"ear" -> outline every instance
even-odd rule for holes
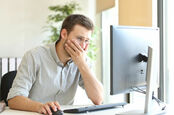
[[[67,30],[66,29],[62,29],[61,34],[61,39],[63,39],[63,41],[67,39]]]

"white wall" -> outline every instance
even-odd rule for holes
[[[48,37],[48,33],[44,32],[44,31],[43,27],[46,25],[46,21],[47,17],[50,12],[47,7],[54,5],[61,4],[63,4],[71,1],[69,0],[0,0],[0,57],[22,57],[25,51],[30,49],[41,44],[43,40],[47,39]],[[93,0],[73,0],[80,4],[80,6],[82,9],[79,13],[85,14],[94,20],[94,11],[92,10],[95,10],[94,5],[92,5]]]

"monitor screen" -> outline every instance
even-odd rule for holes
[[[148,50],[148,46],[150,46],[156,49],[157,49],[159,42],[159,29],[157,28],[147,27],[143,27],[123,26],[114,26],[112,25],[110,29],[111,34],[111,83],[111,91],[110,93],[111,95],[123,93],[128,93],[132,91],[134,87],[138,87],[145,88],[146,86],[146,74],[147,64]]]

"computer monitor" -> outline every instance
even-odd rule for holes
[[[116,26],[112,25],[110,28],[111,42],[111,76],[110,87],[111,91],[110,93],[111,95],[122,94],[128,93],[133,91],[138,88],[142,89],[146,89],[147,87],[145,86],[149,85],[148,80],[149,75],[151,75],[151,74],[147,72],[151,72],[146,68],[151,58],[148,60],[148,50],[151,51],[149,54],[150,56],[152,53],[152,49],[153,49],[153,53],[155,52],[155,62],[156,60],[155,66],[153,70],[153,77],[157,78],[154,82],[153,87],[157,87],[158,83],[159,66],[159,30],[158,28],[146,27],[124,26]],[[152,95],[152,94],[148,92],[148,97]],[[152,66],[147,67],[150,68],[150,70]],[[154,89],[155,88],[150,88],[150,89]],[[147,108],[150,106],[146,107]],[[149,90],[149,86],[148,87]]]

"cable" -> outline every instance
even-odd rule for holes
[[[165,110],[166,106],[166,104],[154,96],[154,92],[153,92],[152,96],[152,100],[153,98],[158,104],[161,108],[161,110]],[[143,90],[138,87],[134,87],[133,89],[132,87],[132,90],[143,94],[146,94],[146,91]],[[136,88],[136,89],[135,90],[135,88]]]

